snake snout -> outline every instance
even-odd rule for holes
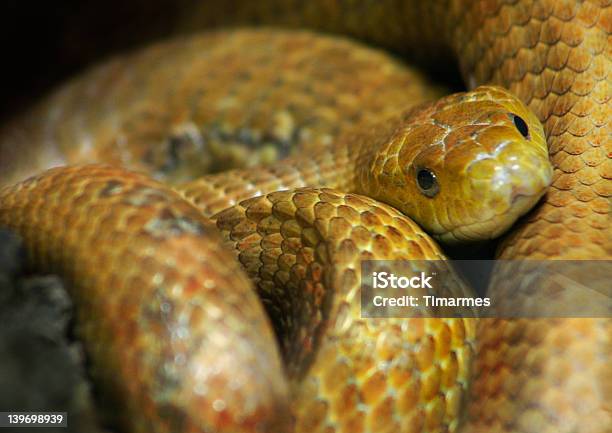
[[[532,196],[536,200],[541,197],[550,184],[552,179],[552,168],[546,156],[528,149],[524,149],[520,154],[507,156],[505,155],[497,159],[497,164],[495,168],[495,173],[492,179],[493,183],[493,188],[501,194],[507,195],[506,202],[510,207],[516,204],[521,197],[527,198]]]
[[[535,147],[527,147],[520,143],[508,143],[497,154],[484,157],[473,162],[469,168],[470,180],[470,188],[474,197],[475,214],[478,221],[473,222],[474,227],[479,226],[482,231],[491,230],[488,235],[493,238],[498,236],[504,232],[521,216],[528,212],[539,200],[545,193],[552,180],[552,168],[546,153]]]
[[[535,177],[524,178],[524,181],[512,185],[509,200],[511,206],[515,206],[522,198],[538,198],[542,196],[546,189],[550,184],[550,178],[546,179],[540,176]]]
[[[506,169],[507,173],[508,183],[510,186],[507,200],[510,211],[519,212],[522,214],[529,210],[544,194],[551,182],[552,178],[552,169],[547,162],[538,167],[528,166],[512,166]]]

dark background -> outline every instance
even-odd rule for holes
[[[0,89],[0,122],[19,113],[33,101],[47,93],[50,89],[92,64],[118,52],[125,51],[145,44],[149,41],[161,39],[180,32],[183,26],[181,22],[195,3],[215,0],[69,0],[2,0],[0,4],[0,40],[2,44],[2,85]],[[428,73],[436,80],[446,84],[451,90],[462,90],[464,86],[455,61],[447,56],[437,57],[431,52],[417,53],[413,47],[400,54],[404,57],[417,56]],[[226,18],[210,17],[206,20],[209,27],[221,25]]]
[[[0,119],[16,114],[34,99],[43,95],[52,87],[96,60],[103,58],[111,53],[137,46],[151,39],[162,37],[171,33],[177,10],[176,2],[169,0],[111,0],[103,1],[61,0],[57,1],[35,0],[5,0],[0,3],[0,39],[2,43],[2,82],[0,98]]]

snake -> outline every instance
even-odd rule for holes
[[[484,87],[409,111],[374,126],[360,125],[357,131],[339,131],[332,152],[305,159],[297,154],[268,169],[241,169],[212,175],[171,189],[142,175],[106,166],[92,165],[53,170],[2,191],[2,222],[21,233],[39,265],[60,273],[98,296],[79,296],[81,327],[105,390],[128,408],[123,424],[134,431],[454,431],[464,394],[470,393],[465,431],[606,431],[610,424],[605,377],[609,349],[610,321],[568,319],[551,322],[500,320],[475,324],[464,320],[402,322],[354,321],[355,262],[373,254],[387,258],[442,257],[438,247],[393,205],[443,242],[497,236],[539,199],[541,191],[519,205],[506,222],[464,231],[452,225],[461,219],[450,210],[463,207],[464,185],[444,156],[425,153],[423,171],[407,149],[421,149],[425,135],[446,150],[471,148],[481,132],[485,142],[514,137],[522,143],[542,143],[537,123],[517,99],[499,88]],[[307,21],[331,14],[321,27],[334,29],[343,13],[351,34],[363,32],[367,39],[380,40],[380,29],[370,17],[387,16],[393,22],[413,15],[440,16],[450,35],[447,49],[455,52],[470,88],[484,81],[503,85],[519,96],[543,122],[554,167],[551,186],[542,203],[505,242],[500,257],[609,258],[609,131],[608,127],[609,5],[604,2],[454,2],[401,8],[403,15],[384,10],[395,2],[383,2],[379,8],[347,10],[345,4],[316,2],[303,15]],[[62,119],[62,98],[76,105],[85,97],[102,101],[122,62],[92,72],[105,84],[96,91],[91,75],[46,103],[50,121],[41,125],[38,113],[9,130],[24,134],[28,146],[1,145],[3,175],[17,166],[17,181],[33,158],[51,164],[64,152],[49,143],[49,129],[63,140],[80,142],[77,153],[90,152],[92,136],[108,140],[103,129],[69,138],[72,118],[78,127],[99,116],[116,129],[115,107],[107,106],[107,117],[100,116],[100,104],[79,119],[80,107]],[[129,106],[151,91],[143,116],[157,115],[170,124],[182,124],[181,113],[171,109],[172,121],[155,104],[187,91],[178,87],[164,95],[154,94],[159,76],[175,78],[176,56],[163,65],[159,47],[137,67],[156,79],[130,81],[131,70],[109,100],[122,99]],[[283,354],[275,353],[274,338],[250,290],[220,295],[218,287],[237,287],[248,283],[226,250],[192,245],[192,234],[220,242],[219,227],[254,280],[274,321],[288,322],[283,332],[301,336],[299,342],[280,334]],[[483,105],[482,94],[499,97],[512,107],[489,100],[503,112],[474,120],[488,110],[452,109],[453,118],[435,118],[453,103]],[[209,402],[210,389],[197,392],[191,379],[177,378],[177,366],[188,361],[220,397]],[[276,284],[312,298],[294,306],[274,297]],[[414,25],[389,34],[411,40],[404,32],[441,38],[434,25],[425,31],[415,18]],[[336,190],[311,188],[269,193],[249,199],[239,190],[246,185],[252,197],[264,182],[267,191],[305,186],[329,186]],[[279,311],[297,309],[321,311],[297,324]],[[221,130],[212,135],[248,144],[256,140],[243,128],[238,135]],[[475,345],[477,376],[467,385],[466,359]],[[183,334],[210,345],[205,353],[188,352],[197,346],[180,341]],[[161,242],[173,244],[180,259],[157,256]],[[172,133],[197,146],[200,138],[189,127]],[[139,269],[158,270],[148,292]],[[271,9],[251,10],[248,5],[239,10],[262,21]],[[272,9],[296,20],[296,5]],[[377,335],[373,342],[358,346],[356,333]],[[291,384],[270,376],[281,371],[282,356]],[[327,298],[327,286],[348,297],[343,301]],[[195,287],[204,287],[212,298],[203,304]],[[130,237],[122,230],[133,224],[145,230]],[[379,99],[403,102],[395,89]],[[188,285],[177,281],[179,269],[192,277]],[[470,216],[484,217],[494,209],[486,205]],[[378,81],[371,98],[384,92],[386,82]],[[312,40],[301,47],[315,52],[322,47]],[[414,188],[408,195],[403,188],[408,173]],[[372,142],[392,154],[372,154]],[[299,46],[300,34],[292,34],[289,46]],[[334,263],[338,271],[322,271],[324,263]],[[346,110],[351,98],[333,101]],[[250,44],[237,58],[256,52]],[[570,404],[578,391],[584,404]],[[546,167],[540,152],[534,167]],[[120,296],[104,296],[110,285]],[[164,165],[155,174],[162,178],[169,169]],[[214,215],[215,228],[201,213]],[[291,123],[284,112],[276,123]],[[249,368],[234,365],[243,356]],[[388,203],[383,205],[343,189]],[[234,310],[246,321],[224,314]],[[434,201],[447,212],[434,213]],[[384,44],[392,47],[399,39],[388,38]],[[350,81],[359,75],[349,66]],[[273,128],[277,137],[283,135],[283,128]],[[318,93],[311,84],[305,94]],[[453,127],[464,132],[453,138]],[[148,164],[156,157],[144,153]],[[232,107],[231,98],[220,105]],[[401,342],[416,342],[410,349]],[[211,194],[218,202],[209,206]]]

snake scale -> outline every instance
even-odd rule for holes
[[[349,191],[370,195],[399,209],[440,240],[451,241],[488,237],[503,231],[551,185],[543,201],[505,241],[500,258],[610,258],[610,41],[612,9],[607,1],[453,1],[427,2],[328,2],[197,3],[184,19],[191,28],[221,22],[285,23],[347,33],[402,51],[419,44],[455,55],[470,89],[483,82],[501,85],[515,93],[542,121],[554,170],[551,180],[542,151],[533,152],[531,169],[517,174],[539,185],[511,189],[483,206],[485,196],[456,212],[469,197],[460,170],[435,152],[419,154],[401,149],[427,148],[427,142],[443,143],[446,152],[471,148],[457,158],[464,165],[474,157],[474,146],[511,139],[523,144],[506,155],[543,145],[536,120],[509,92],[486,86],[410,110],[408,106],[440,96],[440,90],[422,86],[426,79],[380,53],[342,40],[303,32],[241,31],[177,40],[107,63],[73,82],[4,130],[0,144],[1,183],[12,183],[47,166],[93,160],[128,165],[178,185],[174,190],[144,175],[111,166],[88,165],[50,171],[1,192],[0,221],[22,234],[38,267],[63,274],[74,286],[80,335],[86,340],[101,391],[127,408],[120,422],[127,431],[219,432],[278,431],[433,431],[610,432],[610,321],[601,319],[509,320],[367,320],[359,318],[356,269],[363,258],[443,258],[441,250],[417,225],[393,208]],[[293,144],[299,154],[265,169],[222,172],[189,183],[190,172],[287,157]],[[431,176],[416,190],[419,168],[440,163],[438,206],[429,206]],[[483,230],[459,230],[455,223],[494,213],[507,219]],[[275,327],[276,338],[251,287],[254,282]],[[472,97],[479,109],[454,109],[444,118],[446,104],[469,104]],[[490,167],[482,164],[483,185],[492,185]],[[195,51],[205,53],[186,68]],[[146,142],[158,143],[155,151],[143,148]],[[278,293],[295,294],[290,302]],[[199,156],[204,142],[209,153]]]

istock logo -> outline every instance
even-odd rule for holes
[[[420,275],[412,277],[399,276],[399,277],[392,273],[384,272],[372,272],[373,282],[373,288],[378,288],[382,289],[389,288],[428,288],[432,289],[433,288],[429,281],[437,274],[435,273],[425,274],[425,272],[420,272]]]

